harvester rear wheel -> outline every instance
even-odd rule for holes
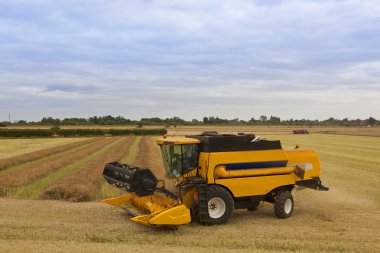
[[[225,189],[219,186],[208,186],[208,204],[209,220],[207,225],[222,224],[226,223],[231,217],[234,209],[234,201],[230,193]]]
[[[290,217],[291,216],[294,209],[294,202],[293,197],[290,191],[282,191],[277,194],[276,194],[274,202],[274,213],[277,218],[285,219]]]

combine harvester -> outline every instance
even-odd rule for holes
[[[234,135],[223,135],[216,132],[205,132],[200,135],[187,136],[186,138],[163,138],[156,141],[160,146],[166,170],[166,176],[174,181],[178,190],[174,192],[165,189],[163,182],[158,180],[148,168],[139,168],[115,162],[106,165],[103,174],[104,178],[113,185],[129,192],[119,197],[104,200],[104,202],[124,209],[133,216],[132,221],[152,226],[175,226],[187,224],[193,219],[204,225],[225,224],[231,217],[234,209],[256,210],[261,201],[273,203],[275,216],[282,219],[290,217],[294,209],[294,202],[291,191],[295,188],[309,188],[323,191],[327,191],[328,187],[322,186],[320,178],[320,161],[315,151],[298,149],[290,150],[283,150],[280,141],[269,141],[253,135],[242,134]]]

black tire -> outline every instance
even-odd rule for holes
[[[227,190],[222,187],[218,186],[208,186],[208,199],[209,217],[209,221],[204,225],[209,225],[222,224],[226,223],[232,216],[234,208],[234,201],[231,195]]]
[[[258,210],[258,206],[260,205],[260,201],[256,202],[252,202],[247,209],[249,211],[254,211]]]
[[[293,197],[290,191],[283,191],[276,194],[274,201],[274,213],[277,218],[284,219],[288,218],[292,215],[294,208],[294,202]]]

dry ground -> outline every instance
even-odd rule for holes
[[[49,148],[69,143],[77,142],[79,141],[89,139],[87,138],[24,138],[10,139],[2,138],[0,141],[0,159],[3,159],[23,154],[42,149]]]
[[[280,220],[273,217],[271,204],[265,205],[256,212],[236,211],[230,222],[224,226],[204,227],[194,224],[180,227],[177,231],[160,230],[147,227],[128,221],[129,217],[121,210],[97,202],[81,203],[71,203],[67,202],[0,199],[0,252],[110,252],[147,252],[153,250],[161,252],[227,252],[231,251],[242,252],[380,252],[379,234],[380,212],[365,200],[348,198],[345,194],[333,188],[330,193],[321,193],[310,191],[296,192],[296,209],[293,217],[287,220]]]
[[[124,211],[98,202],[75,203],[47,200],[27,200],[0,198],[0,252],[146,252],[150,251],[167,252],[339,252],[380,252],[380,137],[368,137],[314,134],[310,135],[264,135],[264,137],[282,140],[284,147],[291,148],[297,144],[304,148],[312,148],[319,152],[323,167],[322,177],[323,183],[332,189],[328,192],[319,192],[311,190],[294,191],[296,207],[293,217],[286,220],[276,219],[273,214],[273,205],[264,203],[256,212],[237,210],[228,224],[221,226],[203,227],[193,223],[188,226],[182,226],[176,231],[150,228],[131,222]],[[157,151],[149,138],[143,137],[139,145],[139,150],[135,163],[144,166],[150,166],[154,171],[162,165]],[[155,154],[148,155],[146,150]]]

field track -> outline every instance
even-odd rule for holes
[[[0,170],[3,170],[11,166],[12,166],[38,159],[61,152],[90,143],[96,141],[96,138],[91,138],[93,139],[89,139],[63,145],[58,146],[56,147],[43,149],[28,153],[0,160]]]
[[[151,169],[154,174],[157,178],[161,180],[165,180],[165,171],[164,166],[160,152],[157,146],[153,141],[151,137],[146,136],[141,138],[139,145],[139,151],[135,160],[134,165],[140,167],[145,167]]]
[[[43,192],[43,197],[53,199],[62,199],[72,201],[88,201],[100,187],[103,180],[101,175],[105,164],[109,162],[120,160],[127,152],[135,137],[126,137],[110,147],[106,154],[89,161],[75,170],[75,171],[63,178]]]

